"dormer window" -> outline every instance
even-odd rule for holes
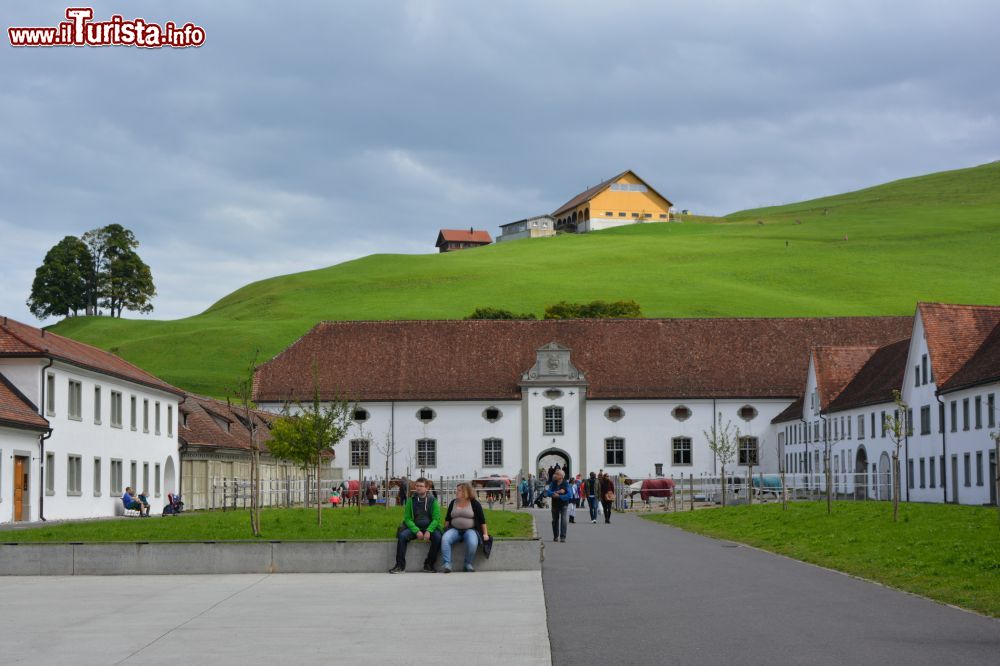
[[[612,422],[616,422],[620,420],[624,417],[624,410],[619,406],[610,406],[605,412],[605,417]]]
[[[677,406],[672,411],[672,416],[677,420],[683,422],[690,418],[692,414],[692,412],[688,407],[684,406]]]
[[[418,410],[417,414],[417,418],[424,423],[428,423],[434,420],[436,415],[433,409],[425,407]]]
[[[502,412],[498,408],[494,407],[490,407],[485,409],[483,413],[483,418],[489,422],[493,423],[499,420],[502,416]]]
[[[369,412],[362,408],[358,408],[354,410],[353,421],[361,423],[367,421],[369,417]]]
[[[754,419],[758,415],[758,411],[754,407],[750,405],[745,405],[738,410],[739,419],[740,418],[743,420],[748,422]]]

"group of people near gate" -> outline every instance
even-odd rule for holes
[[[615,497],[615,486],[611,477],[603,471],[590,473],[588,478],[583,479],[578,475],[574,478],[567,478],[567,472],[557,464],[545,472],[546,480],[540,488],[532,474],[520,481],[519,490],[523,506],[528,507],[534,505],[543,508],[545,499],[550,499],[552,516],[553,540],[557,542],[565,542],[568,523],[575,523],[576,512],[585,502],[589,510],[591,523],[596,524],[601,509],[605,523],[610,523],[611,512]]]
[[[464,571],[474,572],[473,562],[478,549],[481,545],[488,556],[492,543],[482,505],[476,498],[471,483],[459,483],[456,489],[456,498],[450,502],[443,518],[440,503],[434,493],[430,492],[430,484],[423,476],[414,481],[412,491],[404,505],[404,519],[397,532],[397,545],[395,566],[388,572],[392,574],[404,573],[406,566],[406,553],[408,545],[413,540],[428,541],[430,545],[422,570],[427,573],[435,573],[439,552],[442,558],[442,573],[451,573],[453,569],[452,554],[453,546],[461,541],[465,544]]]

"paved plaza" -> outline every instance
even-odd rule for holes
[[[550,658],[540,575],[535,571],[440,575],[320,574],[193,576],[0,577],[0,618],[4,647],[2,663],[87,664],[166,664],[203,663],[226,664],[309,663],[452,663],[459,652],[475,664],[549,664]]]
[[[567,543],[551,543],[550,513],[537,511],[538,534],[546,539],[543,572],[553,664],[799,664],[883,663],[888,664],[996,664],[1000,655],[1000,621],[988,618],[780,556],[652,523],[631,515],[613,515],[611,525],[583,523],[570,525]]]

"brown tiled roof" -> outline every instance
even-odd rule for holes
[[[583,203],[590,200],[617,180],[627,174],[631,174],[641,181],[652,191],[659,195],[669,204],[672,204],[668,199],[658,192],[631,170],[626,170],[586,190],[575,196],[568,201],[551,214],[553,218],[567,211],[574,209]]]
[[[187,419],[182,419],[178,431],[179,438],[182,443],[191,446],[206,446],[249,451],[251,447],[250,432],[245,420],[246,416],[242,407],[218,400],[188,393],[185,400],[180,406],[180,414]],[[270,437],[270,425],[273,415],[256,410],[252,411],[257,429],[257,443],[266,451],[266,442]],[[229,431],[214,419],[213,415],[229,423]]]
[[[893,402],[893,390],[901,390],[908,355],[910,339],[903,339],[877,348],[853,378],[827,408],[827,412],[842,411],[868,405]]]
[[[797,421],[802,418],[804,401],[802,397],[799,397],[774,418],[771,422],[774,424],[784,423],[792,421]]]
[[[320,393],[325,400],[337,395],[356,400],[418,400],[519,399],[519,377],[535,364],[537,348],[554,341],[570,347],[573,361],[589,382],[588,396],[595,398],[797,397],[801,392],[810,347],[817,345],[879,345],[906,335],[913,324],[910,317],[848,317],[844,318],[726,319],[651,319],[504,321],[500,320],[432,321],[323,322],[256,371],[255,398],[258,402],[308,398],[312,394],[311,364],[318,362]]]
[[[0,373],[0,426],[4,426],[42,431],[46,430],[50,427],[48,421],[38,414],[38,410],[4,375]]]
[[[439,246],[445,242],[469,242],[487,244],[493,243],[490,235],[487,231],[470,229],[466,230],[441,229],[435,246]]]
[[[877,349],[877,346],[856,346],[850,347],[818,346],[813,348],[812,355],[816,375],[817,387],[821,410],[825,410],[834,399],[838,396]]]
[[[1000,323],[1000,306],[959,305],[935,303],[918,303],[918,310],[924,327],[935,384],[940,388],[947,386],[955,373],[968,363]]]
[[[86,344],[4,317],[0,321],[0,357],[40,357],[51,358],[144,385],[178,395],[183,395],[183,391],[167,383],[111,353]]]
[[[940,386],[940,390],[945,392],[982,384],[994,381],[1000,381],[1000,324],[998,324],[966,364],[953,374],[945,384]]]

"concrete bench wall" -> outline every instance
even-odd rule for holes
[[[36,543],[0,544],[0,575],[134,575],[275,573],[384,573],[394,565],[396,541],[348,541],[326,542],[291,541],[258,542],[250,541],[220,541],[212,542]],[[475,568],[481,571],[541,570],[542,543],[536,539],[496,540],[490,559],[477,552]],[[411,542],[407,551],[407,571],[420,571],[429,543]],[[465,546],[457,543],[453,550],[453,561],[461,563]]]

